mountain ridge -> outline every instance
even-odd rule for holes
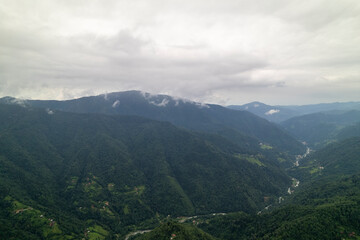
[[[351,136],[351,126],[353,126],[353,130],[355,135],[356,129],[356,124],[360,122],[360,111],[356,110],[345,111],[341,111],[337,111],[323,112],[308,114],[292,118],[280,123],[281,126],[288,132],[292,134],[298,139],[302,141],[306,141],[312,148],[316,148],[318,149],[327,144],[338,140],[338,138],[341,138],[341,134],[344,134],[344,136]],[[344,129],[350,126],[350,129]],[[341,131],[348,131],[346,133]]]
[[[266,119],[273,122],[278,123],[285,121],[291,118],[308,114],[319,112],[324,112],[338,110],[346,111],[353,110],[360,110],[360,102],[341,102],[325,103],[302,105],[269,105],[256,101],[241,105],[230,105],[226,107],[237,110],[244,110],[252,112],[258,116]]]
[[[228,109],[219,105],[198,103],[165,95],[154,95],[138,91],[127,91],[107,94],[64,101],[20,100],[18,104],[48,109],[49,111],[58,110],[69,112],[86,113],[98,113],[114,115],[135,115],[161,121],[167,121],[177,126],[183,127],[192,130],[214,133],[217,133],[229,130],[256,138],[260,141],[271,145],[285,151],[295,154],[299,154],[305,151],[305,147],[291,136],[274,124],[249,112]],[[10,100],[7,98],[0,101],[8,103],[16,103],[16,99]],[[224,136],[229,138],[229,135]]]

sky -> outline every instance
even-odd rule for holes
[[[199,0],[30,0],[0,0],[0,97],[7,96],[29,99],[55,99],[60,100],[127,90],[139,90],[155,94],[159,93],[186,98],[196,101],[226,105],[259,101],[269,104],[305,104],[329,102],[360,101],[360,0],[354,0]]]

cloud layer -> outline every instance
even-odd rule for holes
[[[359,100],[360,82],[360,2],[356,0],[326,0],[303,1],[265,0],[261,1],[239,0],[148,1],[105,1],[88,0],[64,1],[60,0],[44,1],[37,0],[31,1],[3,0],[0,4],[0,96],[8,95],[36,99],[64,99],[101,93],[134,89],[156,93],[163,93],[188,98],[193,100],[224,104],[244,103],[257,100],[272,104],[300,104],[322,102]]]

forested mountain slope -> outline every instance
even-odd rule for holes
[[[54,239],[65,236],[69,239],[77,239],[88,231],[101,236],[125,235],[131,225],[160,218],[169,214],[173,216],[240,210],[251,213],[265,205],[264,196],[273,199],[284,191],[290,183],[290,179],[279,166],[276,156],[266,154],[267,150],[251,144],[244,148],[218,136],[192,133],[175,127],[169,123],[153,121],[137,117],[68,113],[0,104],[0,183],[2,211],[1,221],[5,223],[2,227],[2,234],[8,234],[8,239],[25,234],[34,239],[45,237]]]
[[[272,122],[274,122],[278,123],[299,115],[303,114],[302,113],[295,110],[289,109],[285,107],[287,106],[273,106],[269,105],[259,102],[252,102],[242,105],[232,105],[228,106],[228,108],[236,110],[248,111],[258,116],[266,119]]]
[[[232,110],[218,105],[204,104],[194,102],[165,95],[154,95],[137,91],[127,91],[77,99],[65,101],[43,101],[27,100],[21,101],[11,98],[1,98],[0,102],[15,103],[36,107],[47,108],[51,110],[57,110],[80,113],[95,113],[123,115],[134,115],[162,121],[167,121],[179,126],[184,127],[188,129],[219,134],[224,136],[231,140],[235,139],[234,135],[245,135],[253,137],[262,142],[292,154],[300,154],[305,151],[305,147],[277,126],[249,112]],[[234,134],[222,134],[225,133],[234,132]]]
[[[338,132],[335,138],[337,140],[342,140],[353,137],[360,137],[360,119],[359,122],[356,123],[343,128]]]
[[[320,239],[358,239],[360,230],[360,175],[353,176],[340,179],[330,179],[314,182],[296,192],[294,196],[286,200],[285,206],[275,209],[268,213],[263,213],[259,215],[250,215],[242,213],[234,213],[223,216],[219,216],[209,219],[198,219],[199,224],[198,227],[218,238],[226,240],[245,239]]]
[[[288,174],[300,179],[301,185],[280,204],[271,209],[255,216],[242,213],[235,213],[224,216],[218,216],[211,218],[198,219],[199,227],[216,237],[223,239],[356,239],[360,231],[360,138],[352,138],[332,144],[311,154],[300,162],[300,166],[293,168]]]
[[[317,151],[311,154],[307,157],[301,160],[299,167],[292,170],[290,174],[295,177],[303,181],[307,181],[321,179],[328,177],[331,178],[335,178],[341,176],[356,174],[360,174],[360,137],[353,137],[339,142],[333,143],[320,150]]]
[[[317,113],[295,117],[281,123],[285,130],[289,132],[299,140],[301,141],[305,141],[313,148],[319,149],[330,142],[337,140],[337,134],[339,134],[344,127],[350,126],[359,122],[360,120],[360,111],[353,110],[345,112],[341,111],[325,112]]]

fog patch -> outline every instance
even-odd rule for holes
[[[169,101],[167,98],[165,98],[160,102],[162,103],[157,103],[154,101],[149,101],[149,103],[158,107],[164,107],[168,105]]]
[[[50,109],[48,107],[46,110],[47,114],[52,115],[55,113]]]
[[[120,105],[120,101],[118,100],[117,100],[112,104],[112,108],[115,108],[119,106]]]
[[[210,108],[210,106],[206,105],[208,104],[198,102],[194,102],[195,105],[200,108]]]
[[[280,110],[276,109],[272,109],[268,111],[264,114],[267,115],[272,115],[280,112]]]
[[[108,94],[107,91],[104,95],[103,93],[104,99],[105,100],[107,101],[108,99]]]
[[[27,101],[23,99],[11,98],[6,102],[9,104],[19,105],[19,106],[23,107],[27,107]]]

